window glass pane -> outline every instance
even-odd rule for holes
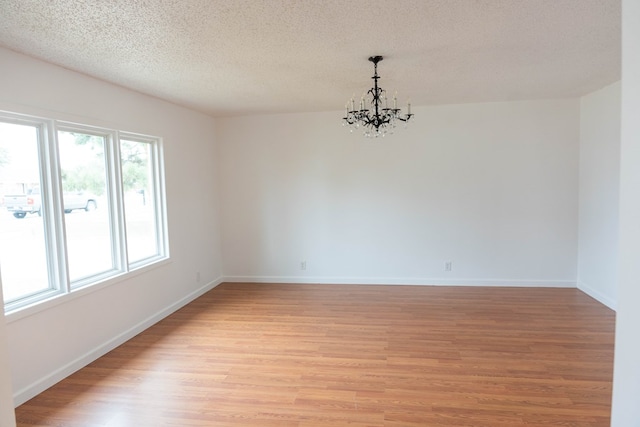
[[[0,122],[0,192],[2,207],[0,211],[0,257],[3,291],[6,304],[50,289],[47,265],[44,225],[41,214],[40,179],[40,167],[38,153],[38,129],[34,126]]]
[[[115,265],[108,205],[105,157],[106,137],[75,132],[59,131],[58,138],[64,205],[67,250],[68,272],[71,283],[92,276],[113,270]]]
[[[121,140],[121,151],[123,186],[125,197],[124,201],[127,237],[127,246],[129,263],[133,263],[159,254],[157,231],[155,188],[152,153],[153,147],[152,143],[129,140]]]

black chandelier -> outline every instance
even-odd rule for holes
[[[363,128],[365,137],[375,137],[384,136],[388,133],[393,133],[397,120],[407,123],[413,116],[411,113],[411,104],[407,102],[407,114],[402,114],[401,110],[397,106],[397,97],[395,94],[392,101],[394,106],[389,109],[386,91],[378,86],[377,64],[384,58],[381,56],[373,56],[368,58],[374,65],[374,87],[367,91],[360,100],[359,109],[356,109],[355,100],[353,97],[346,105],[343,126],[349,125],[351,133],[355,129]],[[372,99],[368,100],[365,99],[365,94],[370,94]]]

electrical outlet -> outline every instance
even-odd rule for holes
[[[445,271],[452,271],[452,261],[446,261],[444,267]]]
[[[307,262],[303,260],[303,261],[300,262],[300,269],[302,270],[306,270],[307,268]]]
[[[201,275],[199,271],[197,272],[196,273],[196,282],[200,282],[201,278]]]

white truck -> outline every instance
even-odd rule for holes
[[[23,219],[28,214],[36,214],[41,215],[41,199],[39,186],[27,190],[26,194],[14,195],[4,195],[4,204],[7,210],[12,213],[15,218]],[[89,211],[93,210],[97,208],[96,197],[84,191],[75,191],[73,192],[65,192],[63,196],[64,200],[64,210],[66,214],[78,209]]]

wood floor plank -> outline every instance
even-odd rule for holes
[[[615,313],[576,289],[265,284],[225,283],[16,409],[18,426],[113,427],[177,426],[186,427],[221,426],[307,427],[328,426],[376,427],[447,426],[491,427],[542,426],[604,427],[609,425],[613,362]]]

